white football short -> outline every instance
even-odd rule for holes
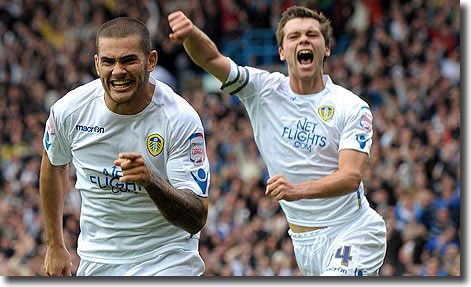
[[[378,275],[378,272],[383,263],[386,251],[386,227],[383,219],[377,212],[370,208],[350,222],[313,231],[300,233],[293,233],[290,229],[288,232],[291,237],[293,243],[295,255],[298,267],[303,275],[308,276],[373,276]]]
[[[182,250],[172,250],[162,254],[152,259],[142,262],[127,264],[107,264],[81,260],[77,272],[77,276],[201,276],[205,270],[204,263],[197,250]]]

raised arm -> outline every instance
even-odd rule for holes
[[[69,253],[66,248],[63,235],[63,212],[65,197],[67,193],[68,179],[68,172],[67,165],[61,166],[53,166],[50,162],[47,154],[44,150],[40,170],[40,183],[39,187],[41,204],[41,208],[43,219],[45,223],[45,234],[47,249],[44,267],[46,274],[52,276],[71,276],[71,258]]]
[[[208,36],[192,23],[192,22],[182,11],[177,11],[169,14],[168,19],[172,32],[169,36],[170,39],[175,42],[182,42],[187,53],[195,64],[199,66],[209,73],[213,75],[223,83],[227,80],[230,70],[230,62],[225,56],[221,54],[215,44]]]
[[[357,190],[362,179],[364,171],[367,165],[368,154],[354,150],[345,149],[340,151],[339,156],[339,169],[335,173],[313,181],[308,181],[294,184],[288,181],[283,175],[279,174],[274,176],[267,181],[266,194],[278,200],[282,199],[292,201],[307,198],[322,198],[342,196]]]

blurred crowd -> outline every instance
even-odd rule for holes
[[[96,31],[103,22],[118,16],[133,16],[145,21],[151,32],[154,48],[159,52],[159,65],[153,74],[174,88],[195,107],[203,122],[207,139],[207,151],[211,167],[210,205],[207,223],[201,234],[200,252],[206,264],[205,276],[294,276],[301,275],[296,265],[286,220],[277,202],[264,196],[267,171],[254,143],[251,126],[243,106],[237,99],[214,89],[205,89],[205,74],[188,59],[181,45],[168,41],[167,14],[180,8],[221,47],[228,41],[235,41],[246,29],[263,28],[273,34],[282,11],[293,4],[303,5],[324,12],[332,21],[335,38],[332,56],[325,62],[325,72],[331,75],[333,81],[353,91],[369,103],[374,114],[374,140],[364,180],[366,195],[371,204],[384,218],[387,224],[387,254],[380,274],[384,276],[460,276],[460,11],[459,0],[320,0],[316,1],[272,0],[147,0],[139,1],[95,0],[7,0],[0,0],[0,275],[41,275],[45,252],[44,225],[40,213],[38,181],[44,128],[50,106],[68,91],[97,77],[93,63]],[[80,260],[75,252],[79,228],[80,193],[74,188],[75,179],[73,165],[70,169],[70,184],[64,212],[65,240],[73,259],[74,273]],[[285,67],[275,62],[277,70],[284,71]]]

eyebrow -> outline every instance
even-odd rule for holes
[[[285,34],[287,35],[296,34],[305,32],[308,33],[317,33],[321,34],[321,31],[320,31],[316,29],[309,28],[307,29],[303,29],[305,30],[298,29],[290,31],[287,33]]]
[[[114,58],[105,56],[100,57],[100,60],[103,61],[116,61],[121,62],[125,61],[138,59],[138,56],[134,54],[130,54],[132,55],[126,55],[122,57],[118,58]]]

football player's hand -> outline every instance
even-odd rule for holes
[[[119,178],[119,182],[134,182],[141,186],[145,187],[152,183],[153,181],[151,172],[146,165],[140,153],[134,152],[124,152],[120,153],[118,159],[113,162],[115,166],[121,167],[122,172],[123,176]]]
[[[61,246],[57,247],[49,247],[48,245],[46,252],[45,260],[44,265],[44,270],[47,276],[71,276],[72,263],[70,254],[65,247]]]
[[[184,41],[188,37],[190,36],[194,29],[193,23],[184,13],[180,11],[176,11],[168,15],[169,26],[173,32],[168,35],[171,41],[180,43]]]
[[[279,201],[280,200],[294,201],[302,198],[302,191],[298,188],[296,184],[294,184],[289,181],[281,174],[278,174],[268,179],[266,189],[265,195],[266,195]]]

